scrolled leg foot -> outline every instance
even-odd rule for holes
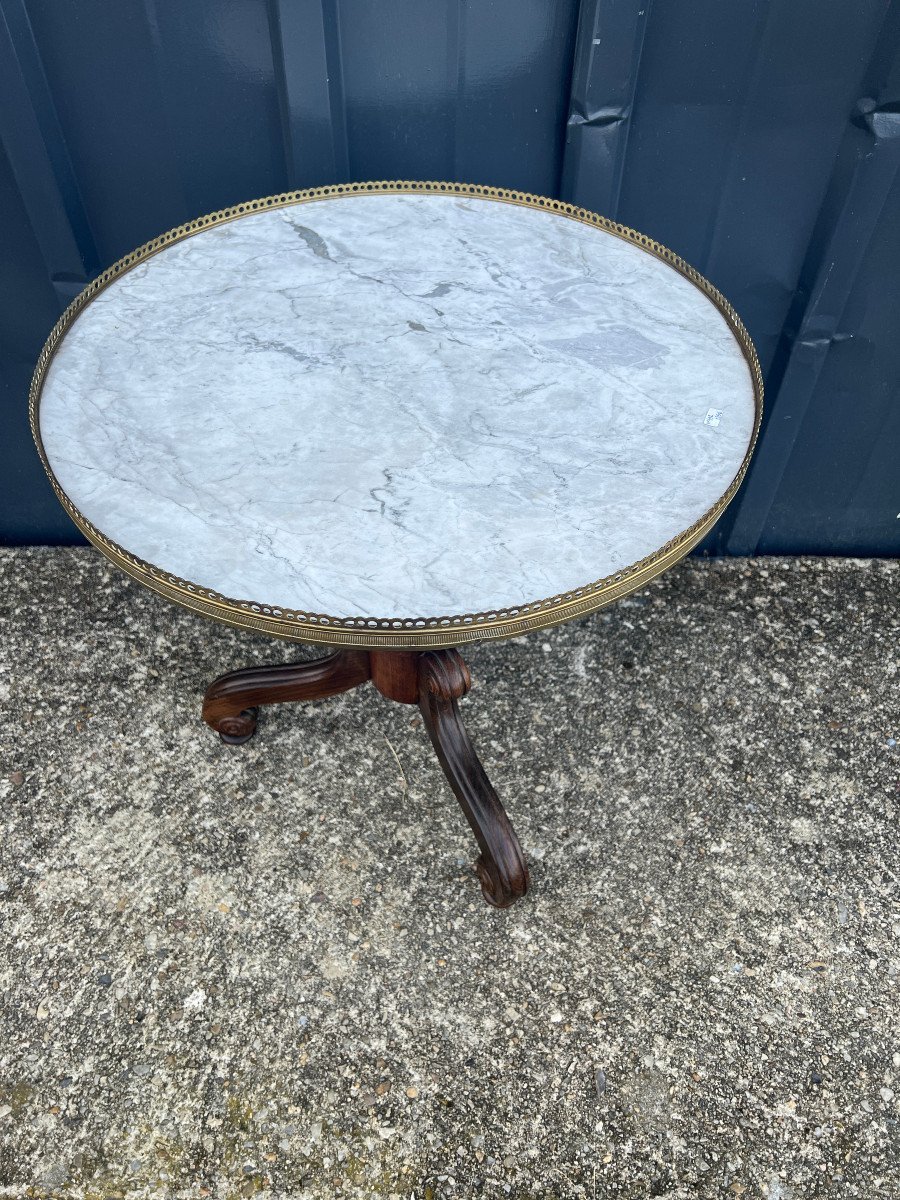
[[[315,661],[233,671],[220,677],[208,687],[203,703],[203,718],[228,744],[243,744],[251,738],[256,730],[259,707],[263,705],[321,698],[351,689],[366,681],[370,676],[368,652],[361,650],[339,651]]]
[[[221,740],[225,743],[235,745],[243,744],[250,740],[257,730],[259,708],[254,706],[243,710],[236,715],[221,717],[214,727],[217,731]]]
[[[522,857],[521,863],[515,863],[512,871],[502,871],[496,860],[490,861],[482,855],[474,862],[474,869],[479,879],[483,897],[488,904],[499,909],[506,909],[526,894],[529,880],[527,865]]]
[[[475,865],[485,900],[494,907],[505,908],[526,894],[529,882],[527,865],[515,832],[476,754],[460,717],[457,702],[469,689],[471,682],[468,668],[456,650],[423,652],[419,660],[419,707],[439,760],[478,842],[481,854]]]

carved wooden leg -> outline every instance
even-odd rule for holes
[[[348,648],[311,662],[238,670],[222,676],[209,685],[203,704],[203,718],[227,743],[244,743],[255,733],[258,710],[261,705],[321,698],[351,689],[370,679],[381,694],[400,703],[418,704],[441,765],[482,850],[476,866],[486,901],[503,909],[527,892],[529,872],[516,835],[470,742],[457,707],[457,700],[466,694],[471,684],[468,670],[457,650],[413,651],[370,651]]]
[[[239,670],[221,676],[212,683],[205,694],[202,711],[203,719],[219,734],[223,741],[233,744],[245,743],[255,733],[259,706],[269,704],[322,698],[354,688],[370,678],[369,653],[364,650],[351,649],[338,651],[316,661]]]
[[[457,700],[466,694],[471,683],[468,669],[456,649],[421,653],[418,658],[419,704],[427,729],[442,766],[474,833],[482,852],[476,866],[485,899],[495,907],[506,908],[527,892],[528,869],[515,832],[473,748],[458,711]]]

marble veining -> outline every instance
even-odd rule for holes
[[[117,279],[82,311],[56,350],[41,397],[40,428],[48,458],[63,489],[88,520],[124,549],[158,567],[231,598],[343,617],[424,617],[477,612],[524,603],[583,586],[641,560],[693,524],[726,491],[746,454],[754,422],[753,386],[747,363],[726,321],[703,293],[666,264],[616,236],[552,213],[475,198],[406,194],[330,198],[241,217],[172,245]]]

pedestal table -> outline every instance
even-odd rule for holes
[[[128,254],[87,287],[58,321],[39,360],[30,398],[34,436],[58,497],[82,532],[119,567],[171,601],[231,625],[334,649],[318,662],[247,668],[221,676],[207,690],[202,715],[226,742],[247,741],[263,705],[330,696],[370,681],[385,697],[419,707],[436,752],[481,848],[477,868],[487,901],[504,907],[525,893],[529,874],[516,835],[467,737],[456,703],[471,685],[459,648],[477,640],[505,638],[587,614],[639,588],[698,544],[734,495],[748,464],[761,416],[762,384],[753,345],[732,307],[696,270],[646,236],[563,202],[482,185],[392,182],[336,186],[256,200],[188,223]]]

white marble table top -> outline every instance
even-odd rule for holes
[[[583,587],[652,555],[704,516],[729,487],[741,466],[754,430],[754,390],[746,358],[729,324],[704,292],[662,260],[614,234],[554,213],[474,197],[386,194],[328,198],[240,217],[172,244],[122,275],[87,304],[58,345],[43,385],[39,429],[52,470],[72,503],[104,536],[148,564],[229,598],[338,617],[423,617],[487,612]]]

